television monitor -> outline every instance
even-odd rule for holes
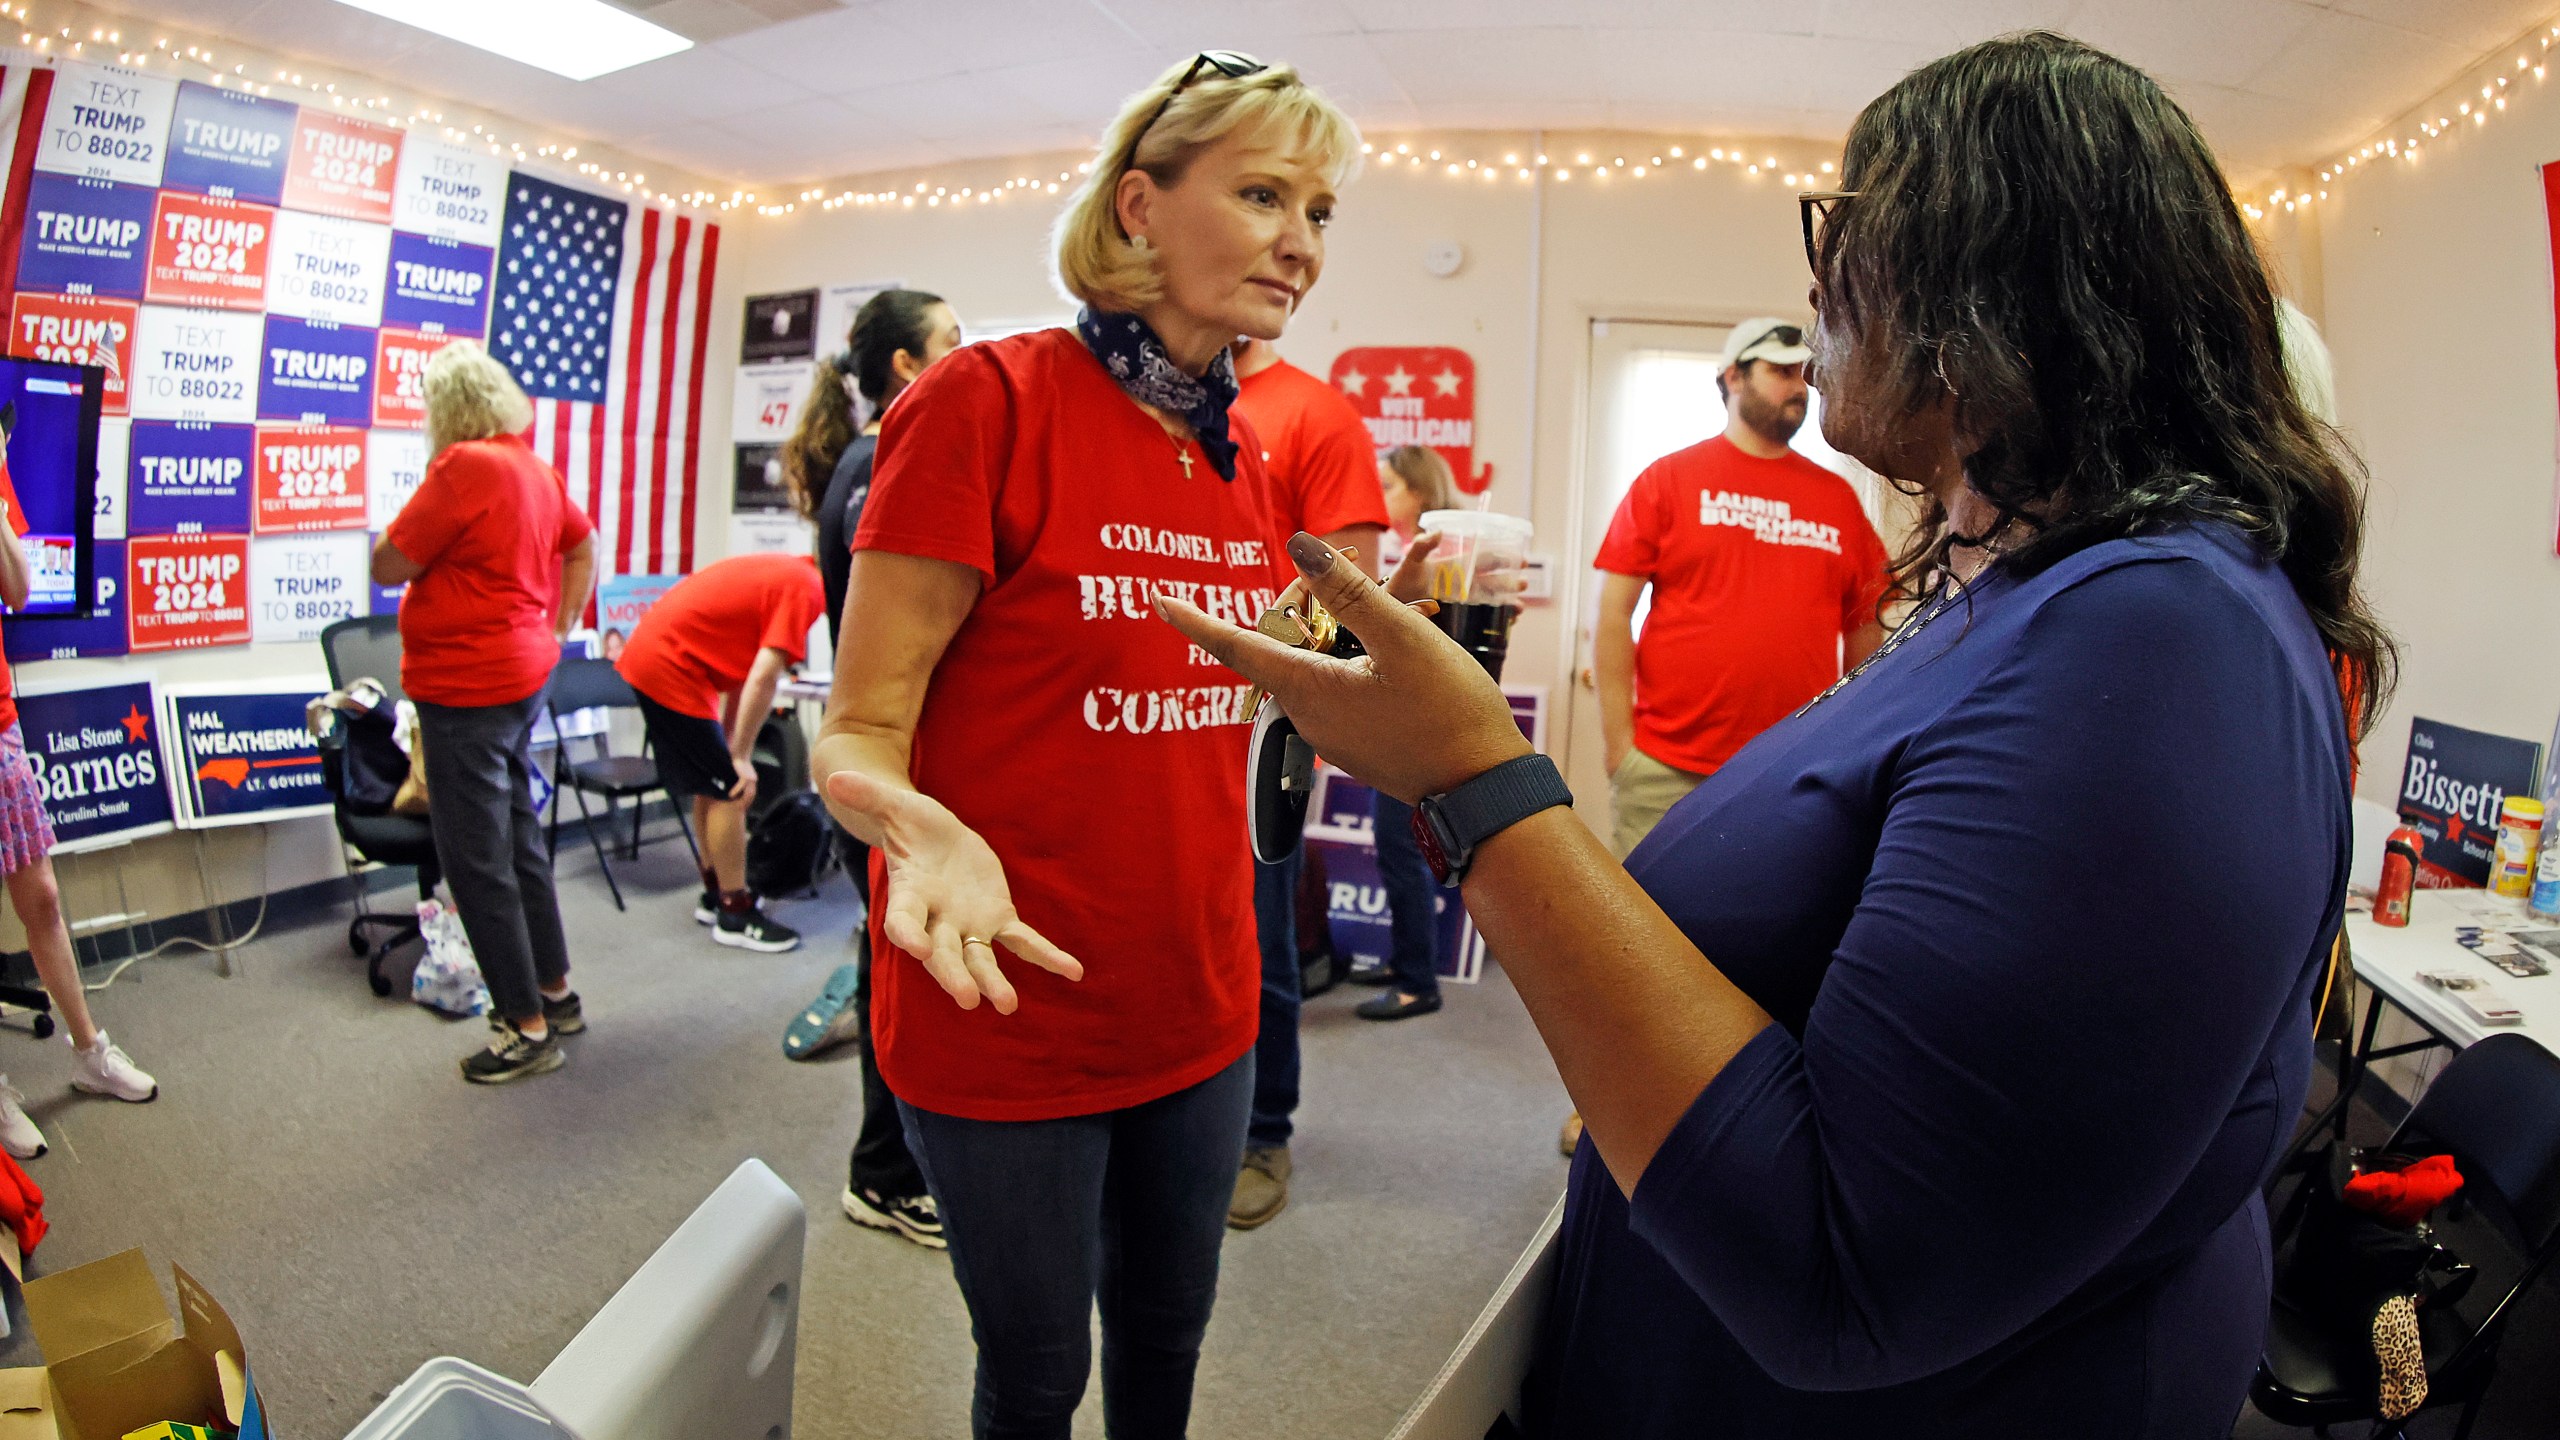
[[[32,580],[27,602],[13,613],[33,617],[81,617],[94,605],[94,537],[103,371],[97,367],[26,358],[0,357],[0,432],[5,432],[7,490],[0,493],[28,560]]]

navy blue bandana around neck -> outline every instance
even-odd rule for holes
[[[1174,365],[1158,336],[1144,320],[1132,314],[1098,312],[1088,307],[1079,310],[1075,324],[1080,337],[1124,392],[1136,400],[1183,418],[1192,428],[1213,468],[1223,480],[1234,480],[1238,444],[1230,438],[1228,412],[1239,391],[1230,352],[1222,348],[1205,375],[1195,378]]]

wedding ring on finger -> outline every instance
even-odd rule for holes
[[[963,942],[964,954],[968,946],[978,946],[986,948],[993,954],[995,948],[990,939],[984,937],[970,936],[963,936]]]

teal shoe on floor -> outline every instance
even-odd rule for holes
[[[847,964],[836,968],[815,1000],[795,1017],[787,1029],[782,1048],[788,1059],[807,1060],[856,1036],[858,1014],[853,1005],[859,978],[858,966]]]

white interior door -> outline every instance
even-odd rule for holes
[[[1727,415],[1716,385],[1729,325],[1618,319],[1591,320],[1584,457],[1576,483],[1581,544],[1565,580],[1576,587],[1573,677],[1563,755],[1566,776],[1586,819],[1608,834],[1608,788],[1597,696],[1590,668],[1600,577],[1592,562],[1618,506],[1637,476],[1658,458],[1723,432]],[[1814,394],[1793,445],[1798,451],[1847,477],[1873,520],[1879,491],[1875,476],[1824,443],[1820,430],[1820,395]],[[1635,622],[1640,635],[1646,609],[1640,603]]]

